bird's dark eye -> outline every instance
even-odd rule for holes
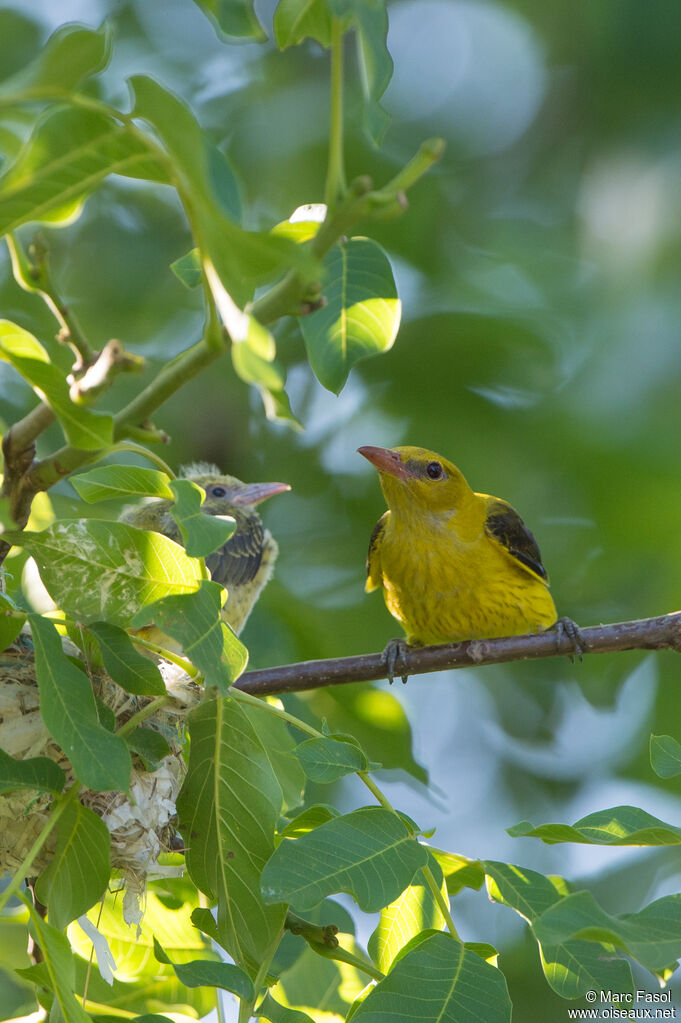
[[[431,461],[426,467],[426,473],[429,478],[433,480],[438,479],[442,477],[443,473],[442,467],[440,463],[436,461]]]
[[[225,497],[227,492],[225,487],[217,485],[210,488],[210,492],[212,496],[219,498]]]

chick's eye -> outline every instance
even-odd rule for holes
[[[436,461],[431,461],[426,467],[426,473],[429,478],[433,480],[438,479],[442,477],[443,473],[442,467],[440,463]]]
[[[210,490],[212,496],[219,498],[226,497],[226,489],[222,486],[213,486]]]

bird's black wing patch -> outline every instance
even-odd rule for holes
[[[485,526],[488,535],[499,542],[510,554],[542,579],[548,582],[548,577],[543,565],[539,548],[533,535],[525,525],[519,514],[508,504],[502,501],[496,501],[490,504],[487,514]]]
[[[260,567],[263,553],[264,533],[262,523],[258,517],[239,523],[235,532],[225,545],[206,559],[206,565],[213,579],[222,585],[228,590],[235,585],[247,583],[254,579]]]

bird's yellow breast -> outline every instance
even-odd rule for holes
[[[457,522],[457,515],[420,514],[414,522],[409,516],[390,514],[378,540],[380,565],[385,601],[389,611],[403,625],[409,644],[433,644],[540,631],[554,624],[557,616],[554,603],[543,580],[520,564],[484,531],[484,508],[481,503],[478,515],[469,513],[464,521]]]

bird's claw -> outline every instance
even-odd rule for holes
[[[406,684],[408,677],[406,654],[409,647],[405,639],[397,638],[389,641],[384,650],[382,656],[383,663],[386,670],[386,674],[390,684],[392,685],[396,674],[401,677],[403,684]]]
[[[573,652],[567,656],[573,664],[576,656],[580,662],[583,660],[583,651],[582,640],[578,626],[573,620],[568,617],[562,617],[558,619],[553,627],[556,632],[556,646],[560,652],[561,641],[565,635],[572,645]]]

